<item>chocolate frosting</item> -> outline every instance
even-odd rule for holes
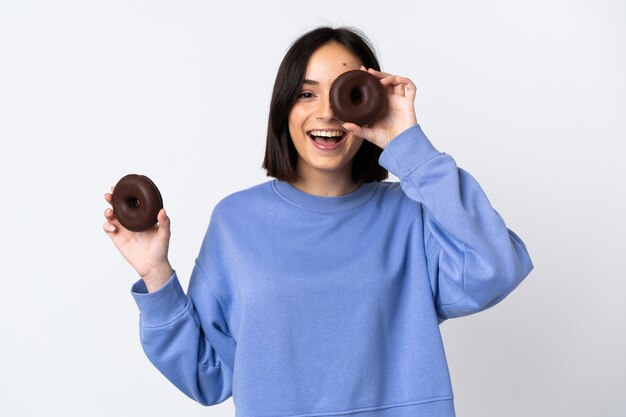
[[[386,93],[378,78],[367,72],[362,70],[352,70],[344,73],[335,79],[330,88],[330,105],[333,112],[339,119],[345,122],[351,122],[363,126],[371,125],[381,115],[385,108],[386,104]]]
[[[112,206],[115,214],[121,225],[130,231],[139,232],[147,230],[156,224],[158,212],[163,208],[163,203],[161,195],[157,187],[147,176],[135,174],[128,174],[120,179],[114,188],[112,199]]]

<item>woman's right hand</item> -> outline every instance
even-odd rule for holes
[[[144,281],[149,292],[154,292],[163,286],[174,272],[168,260],[169,239],[171,235],[170,226],[170,220],[163,207],[157,215],[158,224],[143,232],[132,232],[122,226],[117,219],[111,206],[105,210],[104,215],[106,219],[103,228],[122,255],[131,265]],[[112,194],[115,188],[111,186],[111,193],[105,193],[105,200],[112,205]]]

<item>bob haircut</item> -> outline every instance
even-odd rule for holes
[[[283,181],[294,182],[298,180],[297,168],[298,154],[289,133],[288,118],[304,80],[309,59],[313,52],[323,45],[331,41],[335,41],[356,55],[365,67],[380,71],[380,66],[367,37],[357,29],[345,27],[334,28],[328,27],[320,27],[306,33],[297,39],[288,50],[279,67],[275,81],[271,100],[268,124],[265,155],[262,166],[266,171],[266,176],[273,177]],[[354,181],[360,183],[379,181],[388,178],[388,171],[377,163],[383,149],[365,139],[353,158],[351,174]]]

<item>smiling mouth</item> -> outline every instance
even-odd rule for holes
[[[309,136],[312,140],[321,145],[333,145],[341,142],[346,135],[346,131],[323,131],[313,130],[307,132],[307,136]]]

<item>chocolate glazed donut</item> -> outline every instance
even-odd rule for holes
[[[112,206],[115,214],[121,225],[127,229],[134,232],[141,232],[150,228],[156,224],[158,212],[163,208],[163,203],[161,195],[155,184],[146,176],[135,174],[128,174],[120,179],[114,188],[112,199]]]
[[[339,119],[345,122],[351,122],[362,126],[366,126],[371,124],[381,115],[385,108],[386,102],[386,93],[378,78],[365,71],[359,70],[351,70],[342,74],[333,81],[330,90],[330,105],[333,112]]]

